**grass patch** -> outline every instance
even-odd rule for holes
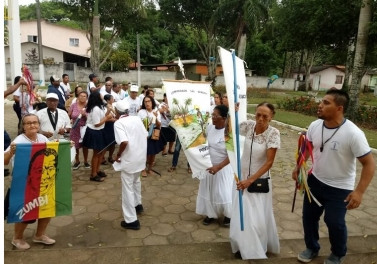
[[[312,122],[318,118],[311,116],[309,116],[305,115],[294,112],[286,111],[281,109],[277,109],[275,115],[274,120],[284,123],[292,125],[303,128],[307,128],[310,124]],[[375,130],[363,128],[361,127],[362,131],[364,132],[369,143],[370,147],[375,148],[377,149],[377,134]],[[255,113],[255,106],[248,106],[247,111],[249,113]]]

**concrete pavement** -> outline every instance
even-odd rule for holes
[[[177,170],[173,174],[167,171],[171,164],[172,156],[157,156],[155,170],[161,173],[161,177],[157,175],[142,178],[142,193],[144,212],[140,217],[141,229],[137,231],[120,228],[120,221],[122,220],[120,174],[113,171],[110,165],[102,166],[108,176],[103,184],[89,181],[89,170],[82,167],[73,172],[73,211],[72,215],[53,218],[46,232],[58,242],[52,246],[45,246],[32,243],[32,238],[37,224],[29,225],[25,232],[25,239],[33,246],[27,252],[15,251],[10,242],[13,235],[13,225],[4,223],[4,245],[5,263],[46,263],[78,263],[213,263],[217,262],[230,263],[241,262],[233,258],[228,240],[229,230],[216,223],[206,226],[202,225],[202,216],[195,214],[195,205],[199,181],[193,178],[187,173],[185,155],[181,152]],[[298,194],[294,213],[291,212],[294,184],[291,178],[291,172],[295,162],[294,158],[298,135],[298,131],[282,126],[277,126],[280,130],[282,144],[271,172],[273,186],[274,210],[282,247],[281,254],[264,261],[252,261],[252,263],[296,263],[296,255],[304,247],[301,217],[302,203],[302,196]],[[347,212],[347,220],[350,239],[347,263],[356,263],[355,258],[360,263],[377,263],[377,181],[375,176],[364,197],[363,202],[359,209]],[[16,135],[17,119],[11,104],[6,104],[4,117],[5,127],[13,139]],[[328,234],[322,220],[320,227],[320,236],[323,242],[321,257],[311,263],[323,263],[323,256],[329,255]],[[6,177],[4,190],[9,186],[10,177]]]

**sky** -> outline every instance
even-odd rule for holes
[[[27,5],[37,2],[34,0],[18,0],[18,4],[21,5]],[[44,0],[40,1],[41,2]]]

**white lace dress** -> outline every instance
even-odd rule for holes
[[[275,253],[280,253],[280,248],[279,241],[272,205],[272,183],[269,179],[270,193],[250,193],[245,189],[243,193],[243,213],[244,231],[241,231],[240,226],[239,199],[239,194],[234,183],[232,214],[232,218],[230,228],[230,240],[233,254],[239,250],[243,259],[262,259],[267,258],[266,252]],[[268,148],[280,148],[280,132],[275,128],[270,126],[262,134],[254,135],[254,139],[251,160],[250,174],[253,175],[266,161],[267,157],[266,153]],[[249,173],[249,164],[251,144],[255,125],[255,121],[249,120],[240,124],[240,134],[245,136],[245,140],[244,149],[241,160],[242,176],[246,178]],[[267,171],[262,177],[271,177]]]
[[[196,205],[196,214],[205,215],[211,218],[217,218],[224,216],[231,218],[232,204],[232,191],[234,178],[232,167],[228,164],[215,174],[211,176],[211,174],[200,180],[199,188]],[[219,164],[227,158],[227,153],[225,145],[224,133],[224,129],[216,129],[214,125],[210,124],[207,128],[207,134],[210,156],[212,164],[215,165]]]

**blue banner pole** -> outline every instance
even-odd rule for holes
[[[238,179],[240,182],[242,178],[241,175],[241,170],[240,149],[239,128],[238,111],[235,111],[235,132],[236,140],[237,160],[237,167]],[[232,54],[233,67],[234,87],[234,102],[236,106],[238,102],[238,91],[237,93],[238,88],[236,70],[236,59],[235,50],[231,50]],[[245,230],[244,229],[243,208],[243,202],[242,198],[243,190],[239,190],[239,203],[240,219],[240,223],[241,231]]]

